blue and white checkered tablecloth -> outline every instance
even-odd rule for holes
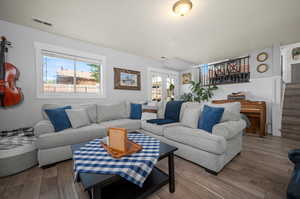
[[[129,133],[128,135],[128,139],[143,146],[142,151],[117,159],[110,156],[107,152],[100,144],[101,139],[96,139],[88,143],[82,147],[78,150],[74,151],[73,156],[74,164],[75,178],[77,178],[78,173],[83,173],[81,172],[90,173],[105,174],[118,175],[135,184],[142,187],[144,182],[148,176],[151,172],[159,157],[160,142],[156,139],[143,134]]]

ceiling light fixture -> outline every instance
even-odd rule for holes
[[[189,0],[180,0],[176,2],[173,6],[173,12],[177,15],[181,16],[185,16],[192,8],[193,5],[191,1]]]

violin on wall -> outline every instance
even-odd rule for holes
[[[5,61],[5,55],[8,51],[7,45],[8,47],[12,44],[8,41],[7,41],[5,37],[1,37],[1,43],[0,64],[0,106],[3,107],[8,107],[13,106],[18,104],[23,101],[23,96],[22,92],[20,88],[16,87],[16,81],[18,80],[20,73],[18,69],[13,65]]]

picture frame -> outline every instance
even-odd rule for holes
[[[264,73],[268,71],[269,67],[267,64],[261,64],[257,66],[257,72],[262,73]]]
[[[141,76],[140,71],[129,70],[121,68],[114,68],[114,89],[131,90],[141,90]]]
[[[192,75],[189,71],[189,73],[183,73],[182,76],[182,84],[190,84],[190,83],[192,80]]]
[[[269,57],[268,53],[264,52],[262,52],[258,54],[257,57],[257,61],[261,62],[265,62],[268,58]]]

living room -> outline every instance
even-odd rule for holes
[[[300,122],[299,117],[300,97],[300,28],[299,1],[241,1],[235,0],[220,2],[216,0],[116,1],[36,1],[0,0],[1,69],[0,78],[0,198],[150,198],[154,199],[175,198],[300,198],[299,164]],[[124,150],[118,150],[112,146],[117,143],[116,147],[123,146]]]

